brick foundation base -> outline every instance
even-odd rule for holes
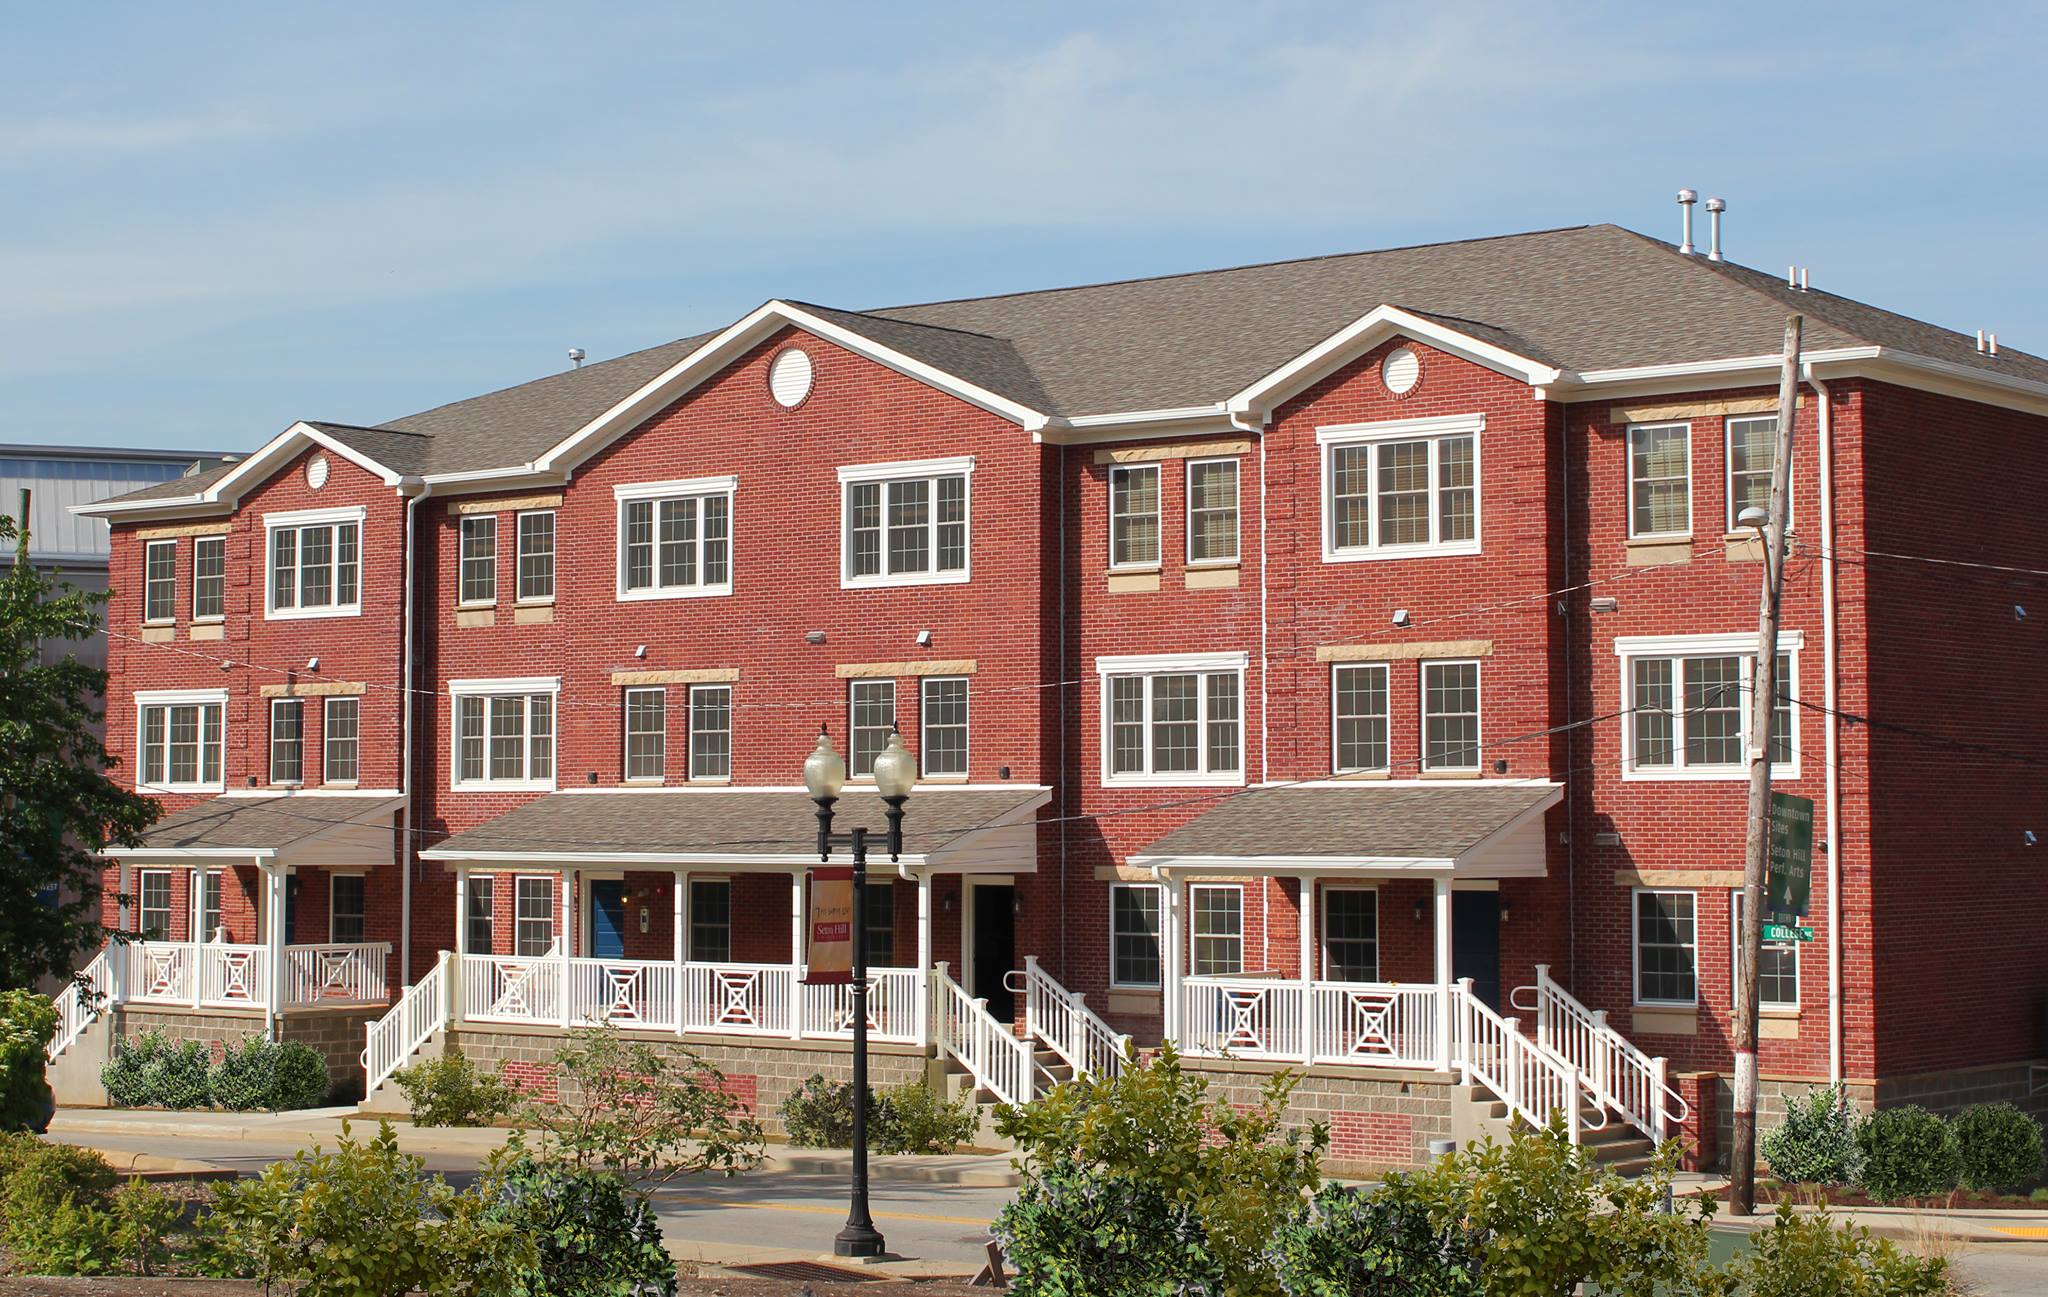
[[[1225,1060],[1183,1057],[1183,1069],[1208,1081],[1210,1098],[1243,1106],[1257,1103],[1268,1076],[1285,1069],[1301,1074],[1284,1115],[1285,1126],[1298,1128],[1320,1121],[1330,1128],[1331,1142],[1326,1161],[1333,1174],[1348,1175],[1426,1165],[1430,1140],[1452,1138],[1455,1085],[1451,1079],[1430,1073],[1376,1073],[1332,1067],[1300,1068]]]
[[[360,1060],[368,1024],[386,1012],[382,1007],[369,1006],[357,1009],[286,1012],[279,1020],[279,1040],[302,1042],[324,1058],[329,1076],[331,1103],[353,1102],[361,1097],[364,1079]],[[207,1044],[214,1058],[248,1037],[264,1035],[265,1023],[261,1014],[230,1010],[174,1009],[142,1005],[122,1005],[116,1010],[113,1025],[116,1036],[131,1037],[155,1030],[174,1042],[192,1040]]]

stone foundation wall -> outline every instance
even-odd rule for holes
[[[1241,1107],[1257,1104],[1268,1077],[1284,1069],[1301,1075],[1290,1097],[1284,1124],[1295,1129],[1319,1122],[1329,1126],[1331,1141],[1326,1161],[1332,1173],[1346,1175],[1426,1165],[1429,1141],[1453,1138],[1453,1106],[1457,1088],[1453,1076],[1420,1072],[1375,1072],[1332,1067],[1301,1068],[1244,1061],[1183,1057],[1183,1069],[1208,1081],[1210,1097]]]
[[[287,1012],[280,1017],[279,1039],[306,1044],[326,1060],[330,1086],[329,1102],[353,1102],[361,1097],[364,1079],[360,1059],[368,1025],[386,1010],[370,1005],[360,1009]],[[198,1041],[209,1046],[216,1059],[226,1049],[265,1032],[264,1017],[250,1013],[123,1005],[115,1010],[115,1035],[127,1038],[156,1030],[172,1041]]]

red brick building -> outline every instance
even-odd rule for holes
[[[1761,1069],[1770,1094],[1840,1079],[1865,1102],[2028,1096],[2044,1043],[2039,716],[2027,689],[2044,656],[2026,609],[2048,549],[2029,511],[2048,465],[2048,361],[1602,226],[863,313],[775,300],[728,328],[368,428],[301,422],[239,464],[91,507],[113,524],[111,748],[169,812],[141,848],[110,853],[108,917],[157,938],[96,967],[129,1019],[218,1036],[261,1026],[327,1041],[342,1081],[364,1036],[371,1088],[415,1051],[454,1044],[543,1080],[549,1039],[595,1017],[709,1052],[768,1109],[801,1076],[844,1060],[848,1000],[800,980],[813,816],[798,771],[822,724],[854,770],[839,825],[881,820],[859,777],[895,727],[921,763],[901,860],[876,866],[874,1026],[882,1080],[945,1065],[1010,1098],[1069,1068],[1107,1067],[1120,1040],[1175,1040],[1232,1091],[1283,1064],[1308,1069],[1296,1106],[1331,1123],[1344,1161],[1405,1162],[1436,1136],[1476,1132],[1496,1099],[1523,1115],[1582,1108],[1605,1140],[1685,1132],[1710,1156],[1729,1044],[1759,550],[1734,518],[1768,491],[1784,317],[1805,315],[1774,783],[1816,803],[1815,941],[1766,951]]]

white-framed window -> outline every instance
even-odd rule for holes
[[[666,690],[659,687],[636,687],[626,689],[624,696],[624,777],[629,781],[660,782],[665,776],[666,740]]]
[[[497,591],[497,517],[491,514],[463,515],[459,521],[459,603],[471,606],[495,603]]]
[[[172,539],[147,542],[145,546],[145,574],[143,592],[143,621],[153,623],[173,622],[175,615],[176,565],[177,541]]]
[[[1332,668],[1333,768],[1339,774],[1390,769],[1389,666],[1384,663],[1337,664]]]
[[[1110,568],[1115,569],[1149,569],[1158,567],[1161,560],[1160,527],[1160,466],[1156,463],[1113,466],[1109,476],[1109,501]]]
[[[1105,784],[1150,786],[1225,785],[1244,783],[1244,697],[1245,653],[1202,655],[1155,655],[1097,658],[1102,687],[1102,777]]]
[[[1480,663],[1476,660],[1456,661],[1423,661],[1421,675],[1422,713],[1422,768],[1426,771],[1479,769],[1481,756]]]
[[[1629,538],[1677,538],[1689,536],[1692,530],[1690,424],[1686,422],[1631,424],[1627,430],[1629,486]]]
[[[1194,976],[1230,976],[1243,972],[1243,887],[1237,884],[1201,884],[1188,887],[1192,939],[1191,971]]]
[[[1737,519],[1745,508],[1768,509],[1772,474],[1775,464],[1778,420],[1775,414],[1755,416],[1729,417],[1725,421],[1727,480],[1727,529],[1731,534],[1738,531]],[[1788,498],[1787,519],[1789,524],[1791,502]]]
[[[468,878],[466,923],[467,927],[466,952],[476,954],[494,954],[495,876],[486,874],[473,874]]]
[[[1162,889],[1156,884],[1112,884],[1110,891],[1111,927],[1111,986],[1156,990],[1162,983]]]
[[[720,596],[732,593],[732,517],[737,478],[727,476],[614,486],[617,505],[618,559],[617,598],[627,600]]]
[[[1240,540],[1240,513],[1239,462],[1236,458],[1187,460],[1186,468],[1187,518],[1187,561],[1190,566],[1229,565],[1239,562]]]
[[[138,875],[138,930],[145,940],[164,941],[169,939],[173,909],[171,873],[163,870],[143,870]]]
[[[896,682],[892,679],[854,679],[849,681],[849,775],[855,778],[868,778],[872,776],[875,758],[885,749],[889,735],[896,728]]]
[[[923,776],[929,779],[964,779],[968,775],[969,729],[969,680],[965,677],[924,677],[921,683],[920,718],[921,731],[920,752]]]
[[[863,884],[863,933],[867,967],[873,968],[894,966],[895,908],[895,892],[890,882],[880,880],[872,872]]]
[[[225,536],[196,536],[194,544],[193,589],[193,620],[198,621],[219,621],[224,615],[225,567]]]
[[[367,511],[360,506],[265,515],[269,575],[266,582],[266,616],[273,618],[320,617],[360,614],[360,559],[361,529]]]
[[[366,940],[366,877],[361,874],[338,874],[330,874],[329,942],[336,944],[354,944]]]
[[[1322,521],[1324,561],[1344,561],[1480,553],[1479,480],[1479,438],[1484,426],[1483,414],[1397,420],[1320,428],[1317,433],[1322,459]]]
[[[693,962],[714,963],[730,963],[732,956],[732,912],[730,879],[693,879],[689,880],[689,936],[688,959]]]
[[[223,724],[226,690],[138,691],[137,695],[139,755],[137,784],[146,791],[167,792],[222,791],[224,751]]]
[[[964,583],[970,579],[971,481],[975,460],[969,457],[842,467],[837,470],[842,493],[842,587]]]
[[[515,915],[514,954],[523,957],[539,957],[548,954],[554,942],[555,895],[558,884],[556,877],[544,875],[528,875],[515,878]]]
[[[518,512],[516,520],[517,601],[523,603],[544,603],[553,601],[555,590],[555,533],[556,515],[553,510]]]
[[[1614,643],[1620,666],[1624,779],[1747,779],[1747,749],[1756,642],[1753,632],[1721,635],[1618,637]],[[1781,631],[1771,740],[1774,778],[1797,778],[1799,773],[1798,659],[1804,642],[1802,631]]]
[[[1799,942],[1764,940],[1761,944],[1758,974],[1760,1003],[1763,1008],[1795,1012],[1800,1006]],[[1731,1004],[1738,983],[1741,964],[1741,936],[1744,912],[1742,890],[1730,890],[1731,986]]]
[[[271,701],[270,726],[269,782],[275,785],[297,785],[303,783],[304,715],[303,699],[296,698],[276,698]]]
[[[555,701],[560,688],[558,678],[451,680],[454,741],[453,786],[458,789],[475,788],[550,791],[555,787]]]
[[[355,697],[330,697],[325,700],[323,720],[323,780],[327,783],[355,783],[358,777],[360,744],[360,700]]]
[[[203,872],[201,906],[202,910],[201,923],[202,940],[211,941],[222,926],[222,894],[223,872],[217,869]]]
[[[1326,886],[1322,892],[1323,928],[1323,979],[1340,982],[1375,982],[1379,980],[1377,937],[1377,891],[1369,887],[1345,886]]]
[[[1691,891],[1636,889],[1633,898],[1635,1003],[1646,1005],[1694,1006],[1697,1002],[1697,925],[1696,894]]]
[[[711,781],[730,780],[732,771],[732,687],[727,684],[692,685],[689,692],[690,715],[689,719],[690,779]]]

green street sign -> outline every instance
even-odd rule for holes
[[[1813,800],[1809,798],[1773,792],[1770,797],[1766,892],[1766,910],[1770,917],[1788,921],[1805,915],[1809,904],[1812,857]]]
[[[1762,937],[1763,941],[1786,942],[1790,941],[1809,942],[1815,940],[1815,929],[1809,925],[1804,927],[1773,923],[1764,923],[1762,927]]]

